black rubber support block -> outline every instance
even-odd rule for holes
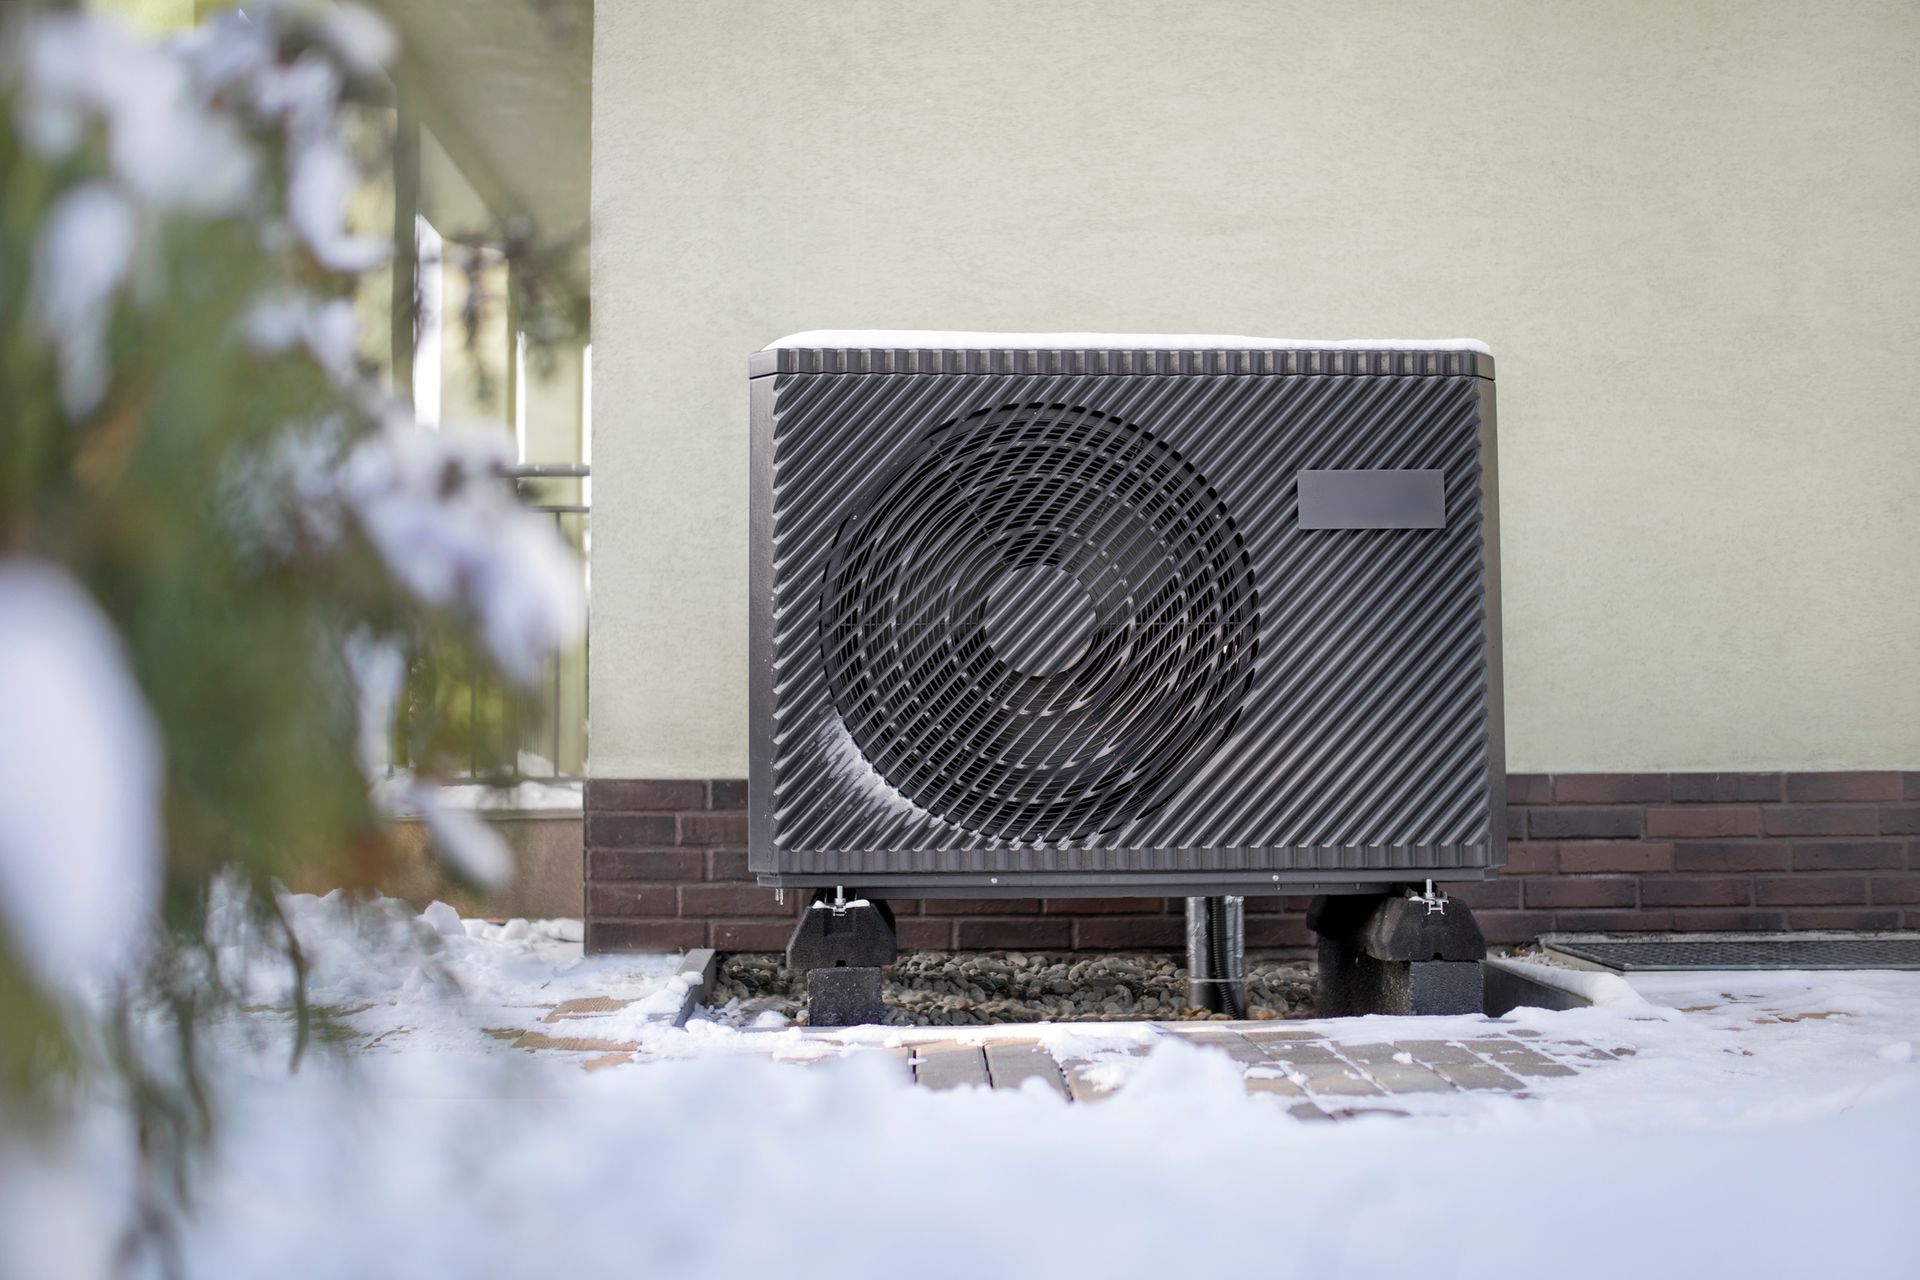
[[[881,902],[855,901],[838,910],[824,900],[814,902],[801,916],[787,947],[788,966],[800,970],[832,969],[839,967],[881,967],[893,963],[897,957],[897,940],[891,911]]]
[[[811,970],[807,979],[809,1025],[814,1027],[847,1026],[878,1023],[884,1020],[885,1008],[882,996],[882,975],[879,967],[842,967]]]

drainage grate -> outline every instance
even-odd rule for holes
[[[1893,937],[1831,938],[1742,938],[1699,940],[1644,939],[1543,939],[1547,949],[1621,971],[1777,969],[1920,969],[1920,935]]]

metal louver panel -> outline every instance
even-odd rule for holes
[[[1490,360],[1457,352],[1278,352],[1300,370],[1340,366],[1353,372],[1261,372],[1273,352],[1028,352],[904,353],[787,351],[754,381],[752,865],[768,881],[978,892],[1067,885],[1108,893],[1194,882],[1289,887],[1418,877],[1475,878],[1504,860]],[[1297,509],[1301,470],[1352,473],[1435,474],[1445,498],[1440,527],[1303,528]],[[976,372],[864,372],[909,365]],[[1151,368],[1176,372],[989,372]]]
[[[934,430],[894,469],[880,476],[838,531],[827,568],[819,617],[828,688],[850,737],[874,771],[912,801],[956,827],[1012,841],[1049,843],[1095,835],[1152,808],[1168,781],[1212,753],[1233,723],[1251,672],[1255,610],[1247,552],[1224,507],[1187,463],[1151,436],[1094,412],[1039,403],[980,411]]]

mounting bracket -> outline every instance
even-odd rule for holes
[[[831,895],[822,889],[800,917],[786,949],[789,968],[807,972],[808,1018],[810,1026],[842,1026],[882,1022],[884,1015],[881,969],[898,958],[897,934],[893,912],[885,902],[847,896],[843,887],[836,886]]]
[[[1317,935],[1317,999],[1321,1015],[1481,1013],[1484,1004],[1481,962],[1487,954],[1484,937],[1468,906],[1435,891],[1431,880],[1423,888],[1410,886],[1390,894],[1319,896],[1310,905],[1306,922]]]

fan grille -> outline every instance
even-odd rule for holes
[[[1050,844],[1095,834],[1147,814],[1216,749],[1231,729],[1252,675],[1257,602],[1248,552],[1218,496],[1189,462],[1145,431],[1085,408],[1035,404],[988,409],[929,431],[909,457],[875,482],[839,530],[826,570],[820,639],[832,697],[851,738],[878,774],[916,805],[961,828],[1009,841]]]

